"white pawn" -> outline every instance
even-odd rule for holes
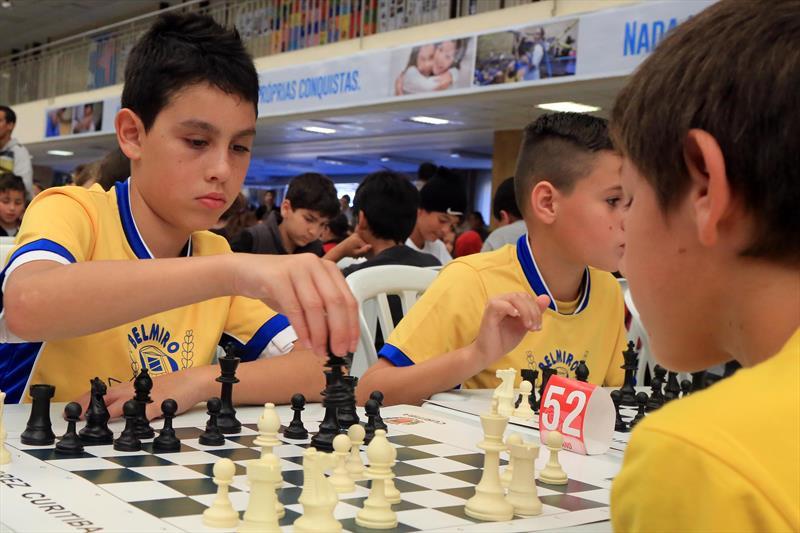
[[[529,381],[523,380],[520,385],[519,390],[522,398],[520,404],[513,412],[513,416],[527,420],[531,419],[535,417],[535,413],[531,407],[529,402],[529,398],[532,392],[532,385]]]
[[[510,446],[510,453],[515,466],[512,478],[506,499],[513,506],[515,514],[525,516],[534,516],[542,513],[542,504],[538,497],[534,474],[534,463],[539,453],[539,447],[532,443],[515,443]]]
[[[276,456],[269,454],[264,459],[251,461],[247,465],[247,475],[250,486],[250,495],[247,508],[240,526],[237,531],[241,533],[280,533],[280,529],[276,509],[277,496],[275,490],[283,481],[280,469],[280,462]]]
[[[349,429],[347,434],[351,442],[351,446],[350,455],[346,462],[346,466],[349,476],[355,481],[364,479],[364,474],[365,468],[360,453],[360,446],[363,445],[365,437],[365,428],[359,424],[353,424]]]
[[[262,414],[257,423],[259,434],[254,441],[254,445],[261,447],[261,458],[268,454],[272,454],[275,446],[282,444],[278,437],[281,423],[276,411],[274,403],[266,403]]]
[[[384,481],[394,477],[390,466],[395,462],[397,451],[388,441],[384,430],[376,430],[374,437],[366,449],[370,465],[366,471],[367,478],[371,479],[371,489],[363,508],[359,511],[356,517],[356,524],[364,528],[377,529],[394,529],[398,523],[396,514],[391,508],[391,504],[386,498],[386,491]]]
[[[218,486],[216,496],[211,506],[204,511],[202,515],[202,520],[203,524],[209,527],[220,528],[232,528],[237,526],[239,522],[239,516],[233,507],[229,498],[228,487],[232,482],[235,472],[235,465],[230,459],[222,458],[214,464],[213,471],[214,476],[213,481]]]
[[[11,455],[5,445],[7,435],[3,420],[4,400],[6,395],[4,392],[0,392],[0,465],[11,463]]]
[[[504,488],[508,488],[512,479],[514,467],[514,457],[511,453],[511,449],[512,445],[517,445],[522,444],[523,440],[519,434],[513,433],[506,439],[506,444],[509,455],[509,460],[508,464],[500,477],[501,484]]]
[[[540,471],[539,478],[542,482],[553,485],[563,485],[568,483],[568,478],[558,460],[558,455],[562,448],[563,441],[563,437],[558,431],[550,431],[546,438],[546,445],[550,452],[549,459],[544,469]]]
[[[332,444],[334,449],[333,455],[336,461],[336,465],[331,475],[328,479],[331,484],[338,493],[349,493],[355,491],[355,482],[350,476],[346,467],[346,461],[350,454],[351,444],[350,438],[344,434],[339,434],[334,439]]]

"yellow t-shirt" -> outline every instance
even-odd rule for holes
[[[551,306],[544,312],[541,332],[529,332],[516,348],[464,384],[468,388],[494,388],[501,382],[495,375],[496,370],[512,367],[519,369],[551,367],[556,369],[559,375],[572,377],[580,361],[585,360],[590,372],[589,381],[596,384],[617,385],[623,381],[622,354],[627,342],[624,324],[624,305],[620,286],[611,274],[590,268],[585,271],[581,294],[572,312],[568,314],[559,309],[539,271],[529,245],[527,235],[522,235],[515,246],[507,245],[495,251],[467,256],[450,262],[391,334],[378,354],[396,366],[408,366],[466,346],[476,338],[487,301],[492,297],[510,292],[525,292],[538,295],[547,294],[551,296]]]
[[[671,403],[641,422],[631,436],[621,471],[612,484],[611,505],[612,520],[615,531],[800,531],[800,328],[777,354],[752,368],[739,370],[735,375],[685,399]]]
[[[257,300],[240,297],[221,297],[166,311],[97,333],[63,340],[43,342],[26,342],[9,333],[0,307],[0,389],[7,393],[6,401],[12,403],[25,400],[28,384],[45,383],[57,386],[54,401],[68,401],[90,389],[90,379],[97,376],[109,385],[129,381],[144,366],[154,375],[211,363],[218,344],[232,342],[243,348],[242,359],[247,362],[263,355],[278,355],[289,351],[296,337],[286,318]],[[145,260],[153,257],[136,228],[130,207],[129,183],[125,181],[106,193],[97,185],[88,190],[72,186],[51,188],[37,196],[26,213],[17,240],[17,244],[0,276],[0,284],[17,267],[33,260],[49,260],[66,264],[84,261],[109,260]],[[226,240],[205,230],[192,234],[184,250],[185,256],[203,256],[231,253]],[[103,298],[103,294],[85,294],[86,298]],[[125,302],[108,302],[109,307]]]

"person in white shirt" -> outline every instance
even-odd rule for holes
[[[420,206],[418,210],[416,223],[411,235],[406,241],[406,245],[416,250],[430,254],[437,258],[443,266],[453,259],[442,240],[448,229],[458,221],[459,216],[463,214],[466,207],[466,189],[460,178],[451,171],[443,167],[438,167],[436,172],[420,191]]]
[[[493,215],[498,222],[498,226],[484,242],[480,252],[486,252],[496,250],[507,244],[515,244],[521,235],[527,231],[516,201],[514,189],[514,177],[509,177],[501,183],[495,193],[492,206]]]
[[[33,172],[30,154],[27,149],[16,140],[11,137],[13,130],[16,125],[16,115],[10,107],[6,106],[0,105],[0,172],[9,172],[22,178],[28,197],[31,197],[33,193]]]

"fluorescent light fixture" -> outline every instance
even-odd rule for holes
[[[304,131],[311,133],[323,134],[328,135],[336,133],[335,129],[317,126],[305,126],[301,128]]]
[[[335,157],[323,156],[318,156],[317,159],[319,161],[328,164],[342,166],[364,166],[368,163],[362,160]]]
[[[55,149],[57,150],[51,150],[47,151],[47,154],[58,156],[68,157],[74,155],[74,152],[65,150],[59,150]]]
[[[596,106],[592,106],[568,101],[563,102],[544,103],[537,105],[538,108],[550,111],[561,112],[567,112],[586,113],[599,111],[601,108]]]
[[[390,161],[391,158],[388,156],[381,156],[380,159],[381,162],[386,162]]]
[[[456,159],[461,158],[461,154],[457,151],[453,151],[450,153],[450,157]]]
[[[421,115],[417,116],[413,116],[408,119],[413,122],[425,124],[430,125],[445,125],[450,123],[450,120],[434,117]]]

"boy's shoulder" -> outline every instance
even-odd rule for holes
[[[232,252],[228,242],[225,238],[210,231],[205,230],[192,233],[191,237],[192,241],[193,255],[200,256],[215,255]]]
[[[479,275],[491,275],[492,272],[514,269],[518,262],[516,255],[516,247],[513,245],[507,245],[493,251],[477,253],[455,259],[446,266],[442,271],[452,270],[465,267],[471,269]]]

